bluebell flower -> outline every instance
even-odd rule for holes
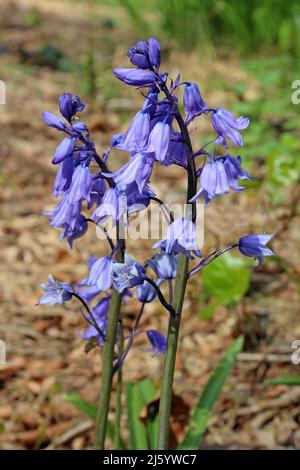
[[[64,230],[61,235],[60,239],[66,238],[69,246],[71,249],[73,246],[73,241],[83,236],[86,232],[88,228],[88,225],[86,219],[82,214],[78,214],[74,225],[72,226],[68,224],[64,225]]]
[[[161,333],[159,331],[153,330],[149,330],[147,331],[146,331],[148,339],[152,347],[147,351],[157,355],[163,354],[166,352],[167,340],[165,336]]]
[[[227,139],[230,140],[233,145],[242,147],[243,143],[242,137],[239,131],[247,128],[249,124],[249,119],[242,116],[237,118],[229,111],[221,108],[216,108],[212,114],[211,119],[212,124],[216,131],[218,136],[215,143],[221,144],[226,148],[228,147],[227,143]]]
[[[200,188],[196,195],[192,198],[190,202],[194,201],[202,195],[207,203],[216,196],[230,192],[230,188],[235,191],[240,191],[246,188],[238,185],[238,180],[242,179],[253,180],[249,173],[241,168],[242,160],[241,156],[235,158],[230,155],[226,155],[223,157],[215,158],[215,156],[211,154],[210,161],[202,168],[200,175]]]
[[[153,68],[158,71],[160,64],[160,58],[161,54],[160,45],[158,41],[154,38],[151,38],[147,41],[139,41],[132,47],[128,49],[128,56],[132,64],[142,69],[149,69]]]
[[[136,69],[131,69],[123,68],[119,67],[119,68],[114,69],[113,73],[118,79],[129,85],[136,86],[149,86],[154,84],[157,79],[157,77],[155,73],[151,71],[148,71]]]
[[[92,311],[93,317],[96,322],[98,327],[103,334],[104,335],[100,335],[99,331],[93,325],[89,325],[85,332],[81,335],[83,339],[88,340],[95,338],[99,346],[103,346],[104,339],[103,336],[105,337],[107,331],[108,321],[108,312],[110,304],[111,297],[108,296],[101,299],[93,309]],[[90,316],[87,317],[91,320]]]
[[[150,202],[150,197],[155,196],[155,192],[147,185],[143,188],[142,192],[139,192],[136,182],[134,182],[127,186],[126,190],[123,195],[127,197],[127,209],[128,215],[132,215],[143,210],[149,206]]]
[[[145,147],[148,140],[150,129],[150,117],[148,113],[144,111],[139,111],[135,116],[130,126],[126,132],[123,136],[121,140],[116,146],[117,148],[125,151],[130,153],[132,152],[136,152],[143,149]]]
[[[115,262],[111,257],[101,257],[92,265],[89,277],[87,281],[88,286],[94,285],[98,285],[97,286],[99,290],[104,291],[110,288],[112,284],[112,280],[113,266]]]
[[[169,146],[171,135],[171,128],[169,124],[165,122],[157,122],[157,123],[152,130],[149,137],[149,144],[147,148],[147,152],[154,152],[155,156],[158,161],[163,162],[167,154]]]
[[[169,254],[163,251],[158,253],[151,259],[147,261],[147,265],[151,267],[160,279],[167,280],[175,278],[176,276],[178,260],[178,256],[173,254]]]
[[[48,275],[48,284],[41,284],[41,288],[45,291],[44,295],[39,299],[38,304],[48,304],[52,305],[57,304],[62,304],[66,301],[70,300],[72,298],[73,290],[72,286],[68,283],[54,280],[53,275]]]
[[[167,153],[165,159],[161,163],[162,165],[167,166],[174,164],[182,167],[187,169],[187,157],[185,148],[184,144],[182,140],[176,140],[182,138],[181,133],[177,132],[172,132],[170,141]]]
[[[75,139],[72,137],[65,137],[60,143],[56,149],[55,153],[52,160],[52,163],[55,164],[61,163],[63,160],[71,156],[74,150],[75,144]]]
[[[87,127],[85,123],[80,121],[76,121],[72,122],[72,129],[80,134],[84,132],[88,132],[88,131]]]
[[[253,257],[258,259],[260,266],[264,260],[263,256],[273,256],[274,254],[271,249],[266,246],[271,239],[275,234],[268,234],[264,233],[262,234],[252,234],[239,238],[239,249],[242,254],[249,257]]]
[[[153,301],[157,294],[157,290],[147,281],[143,281],[145,283],[138,285],[136,289],[138,298],[141,302],[145,303],[149,303]]]
[[[92,174],[91,177],[92,181],[91,183],[90,196],[90,200],[88,203],[87,208],[89,209],[94,205],[99,206],[101,203],[104,195],[107,189],[107,185],[106,180],[102,177],[101,173],[99,174]]]
[[[156,39],[152,37],[148,39],[149,53],[149,57],[151,65],[157,72],[160,66],[161,54],[161,50],[160,45],[157,39]]]
[[[138,42],[128,49],[128,56],[133,65],[134,65],[139,68],[143,69],[147,69],[151,68],[151,65],[149,55],[149,46],[147,42],[143,41],[138,41]]]
[[[181,252],[187,256],[192,257],[191,253],[193,253],[197,256],[202,256],[198,248],[196,240],[196,229],[195,224],[191,221],[184,218],[180,219],[176,219],[171,225],[170,223],[167,233],[166,238],[154,244],[152,248],[154,249],[159,248],[163,250],[169,254],[178,254]]]
[[[56,227],[62,227],[66,225],[70,226],[71,230],[75,227],[77,220],[78,216],[81,211],[82,205],[81,201],[74,204],[70,203],[69,199],[67,194],[62,200],[58,203],[53,211],[45,214],[46,215],[50,215],[50,222],[51,226]]]
[[[70,155],[69,157],[65,159],[60,163],[59,168],[59,169],[56,176],[54,185],[53,192],[54,197],[62,196],[66,193],[69,188],[71,184],[74,168],[73,159]]]
[[[66,124],[63,120],[52,113],[48,112],[43,112],[42,115],[43,120],[45,123],[45,124],[58,130],[63,131],[66,129]]]
[[[154,117],[157,107],[158,93],[158,91],[155,86],[151,88],[150,88],[144,101],[142,108],[142,110],[147,112],[152,120],[153,116]]]
[[[121,133],[120,133],[113,135],[113,136],[111,140],[110,147],[111,148],[115,147],[121,143],[123,136],[123,134]]]
[[[193,83],[187,83],[185,86],[184,93],[183,97],[184,109],[186,116],[186,124],[188,125],[195,117],[200,115],[208,110],[208,108],[201,95],[197,84]]]
[[[67,121],[71,123],[72,118],[76,113],[81,112],[82,112],[85,106],[80,100],[78,96],[68,93],[64,93],[64,94],[60,96],[59,103],[60,111],[63,116],[67,119]]]
[[[123,292],[126,288],[130,288],[138,285],[143,283],[145,279],[146,275],[145,268],[136,261],[129,256],[130,255],[125,254],[125,263],[114,263],[113,268],[113,275],[112,279],[113,283],[113,287],[119,292]]]
[[[90,193],[92,184],[92,180],[90,172],[88,167],[84,165],[78,165],[75,170],[72,177],[72,181],[68,195],[68,199],[70,203],[75,204],[79,202],[80,200],[84,199],[90,202]]]
[[[101,293],[99,292],[101,292],[97,286],[98,285],[93,285],[88,287],[77,289],[76,292],[86,303],[88,303]],[[84,280],[85,285],[87,281],[88,280]]]
[[[117,188],[109,188],[105,193],[102,200],[101,204],[96,208],[91,217],[96,224],[101,223],[111,217],[114,224],[122,217],[126,210],[125,199],[120,197],[119,192]]]
[[[104,176],[112,178],[114,180],[117,187],[120,191],[125,190],[131,183],[136,182],[139,192],[142,193],[144,188],[149,182],[153,168],[154,160],[154,155],[147,153],[137,153],[124,165],[115,173],[103,173]]]

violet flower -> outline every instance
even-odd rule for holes
[[[92,180],[90,172],[88,167],[83,165],[78,165],[75,170],[73,174],[72,181],[68,195],[68,199],[70,203],[75,204],[79,202],[80,200],[85,199],[90,202],[90,193],[92,184]]]
[[[75,144],[75,139],[70,137],[65,137],[60,143],[56,149],[55,153],[52,160],[52,163],[55,164],[61,163],[63,160],[71,156],[74,150]]]
[[[88,286],[96,285],[100,291],[105,291],[111,287],[112,283],[112,279],[113,267],[115,260],[110,257],[101,257],[92,265],[89,277],[87,281]]]
[[[157,294],[157,290],[147,281],[144,281],[144,283],[137,286],[136,290],[138,299],[143,303],[149,303],[153,301]]]
[[[70,300],[73,294],[73,290],[72,286],[68,283],[60,281],[56,281],[50,273],[48,276],[48,284],[41,284],[41,288],[45,291],[44,295],[39,299],[38,304],[48,304],[52,305],[57,304],[62,304],[66,301]]]
[[[183,99],[184,109],[186,116],[186,125],[190,124],[195,117],[200,115],[205,112],[208,111],[208,107],[201,96],[200,91],[196,83],[186,83],[184,91]]]
[[[43,120],[45,123],[45,124],[58,130],[63,131],[66,129],[66,124],[63,120],[52,113],[48,112],[43,112],[42,115]]]
[[[216,108],[213,112],[211,117],[211,121],[213,126],[217,132],[218,136],[215,142],[217,144],[222,144],[226,148],[228,147],[227,143],[227,139],[230,140],[233,145],[242,147],[243,143],[242,137],[239,131],[247,128],[249,124],[249,119],[242,116],[235,118],[233,114],[229,111],[221,108]]]
[[[181,252],[187,256],[191,258],[193,253],[197,256],[201,257],[196,240],[196,229],[195,224],[191,221],[183,218],[181,219],[176,219],[169,227],[167,233],[166,238],[162,240],[155,243],[152,248],[154,249],[159,248],[163,249],[167,254],[178,254]]]
[[[132,152],[136,152],[143,149],[146,145],[149,136],[150,128],[150,118],[148,113],[144,111],[139,111],[135,116],[130,126],[120,141],[116,146],[117,148],[125,151],[130,153]]]
[[[114,224],[121,218],[126,211],[126,207],[124,198],[120,198],[120,194],[117,188],[109,188],[105,193],[102,200],[100,205],[96,208],[91,217],[91,218],[96,224],[101,223],[105,221],[111,217]]]
[[[166,351],[167,338],[161,333],[159,331],[153,330],[148,330],[146,332],[148,339],[152,347],[147,351],[152,353],[155,355],[160,355],[165,353]]]
[[[152,173],[154,161],[154,155],[152,154],[137,153],[124,165],[115,173],[103,173],[104,176],[108,177],[113,179],[117,187],[120,191],[125,190],[131,183],[136,182],[139,192],[142,193],[144,188],[149,182]]]
[[[73,160],[71,156],[69,156],[69,157],[65,159],[60,163],[58,172],[57,173],[53,189],[53,193],[54,197],[62,196],[66,193],[70,186],[72,181],[72,178],[74,170],[74,165]]]
[[[264,233],[260,234],[252,234],[239,238],[239,249],[242,254],[246,256],[255,258],[259,260],[259,265],[263,264],[264,260],[264,256],[273,256],[274,254],[271,249],[266,246],[269,241],[270,241],[274,234],[269,234]]]
[[[153,68],[158,70],[160,65],[160,58],[161,52],[159,42],[155,38],[151,38],[147,41],[141,41],[137,42],[134,46],[128,49],[128,56],[133,65],[137,66],[138,68],[145,69],[149,69]]]
[[[175,278],[176,276],[178,260],[178,256],[173,254],[169,254],[163,251],[158,253],[151,259],[147,261],[147,265],[150,266],[160,279],[169,280]]]
[[[140,86],[149,86],[154,84],[157,79],[157,77],[155,73],[151,71],[148,71],[136,69],[130,69],[118,67],[113,72],[116,77],[117,78],[127,84],[130,85],[139,87]]]
[[[154,152],[155,156],[158,161],[163,162],[167,154],[169,146],[171,134],[171,128],[169,124],[164,122],[157,122],[157,123],[152,130],[149,137],[149,144],[147,148],[147,152]]]
[[[146,275],[145,270],[142,265],[137,262],[128,255],[126,254],[124,263],[115,263],[113,266],[113,274],[112,278],[113,286],[118,292],[123,292],[126,288],[130,288],[138,285],[143,283],[145,279]]]
[[[71,123],[72,117],[78,112],[82,112],[85,106],[80,100],[78,96],[69,93],[65,93],[60,97],[59,101],[59,105],[61,114],[67,119],[67,121]]]
[[[246,188],[238,185],[238,180],[243,179],[252,180],[252,178],[247,171],[243,170],[241,166],[242,162],[242,158],[240,156],[236,158],[228,154],[223,157],[215,158],[214,154],[210,156],[210,161],[202,168],[200,175],[200,188],[196,195],[192,198],[190,202],[196,201],[202,194],[206,203],[206,204],[217,195],[225,194],[229,192],[230,188],[235,191],[240,191]]]

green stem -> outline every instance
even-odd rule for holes
[[[176,280],[174,292],[175,292],[173,305],[177,315],[170,315],[168,330],[167,349],[165,357],[164,366],[161,389],[161,393],[159,411],[158,442],[157,445],[157,449],[165,450],[168,449],[169,433],[169,422],[171,410],[173,381],[179,332],[180,327],[181,315],[186,286],[189,260],[184,254],[180,254],[178,262],[178,274]]]
[[[122,366],[120,366],[117,373],[116,401],[116,406],[115,429],[115,449],[120,451],[121,447],[121,427],[122,405],[122,383],[123,385],[122,378],[123,380],[122,373]],[[120,336],[119,341],[118,356],[120,357],[122,356],[124,347],[123,328],[122,323],[120,326]]]
[[[103,364],[102,383],[101,392],[98,400],[96,422],[95,444],[95,448],[103,450],[104,448],[107,425],[108,414],[112,387],[113,369],[114,349],[117,327],[119,318],[122,299],[122,294],[120,294],[114,289],[112,296],[111,303],[108,315],[109,315],[109,319],[106,336],[105,337],[103,351]]]
[[[108,323],[107,330],[104,341],[103,351],[102,384],[97,407],[95,438],[95,448],[98,449],[103,450],[105,446],[105,440],[107,428],[108,415],[111,395],[112,390],[113,372],[114,350],[118,324],[120,316],[120,312],[122,301],[122,294],[113,289],[112,297],[108,314]],[[125,254],[125,242],[121,235],[119,221],[116,225],[116,233],[117,243],[119,246],[116,256],[118,262],[123,263]]]
[[[172,402],[172,393],[176,356],[180,326],[182,309],[188,277],[189,258],[180,252],[178,263],[176,280],[175,285],[173,306],[175,311],[175,315],[170,315],[168,329],[167,346],[164,363],[159,410],[158,438],[157,445],[157,449],[162,450],[167,450],[169,442],[169,426]],[[190,200],[196,193],[197,187],[197,174],[193,155],[193,151],[187,127],[177,107],[176,108],[176,119],[183,137],[185,149],[187,157],[187,204]],[[196,202],[192,203],[192,221],[196,222]],[[163,90],[168,100],[172,103],[173,101],[169,91],[165,85]]]

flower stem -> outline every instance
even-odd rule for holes
[[[165,357],[163,375],[162,380],[159,413],[159,419],[158,438],[157,449],[165,450],[168,449],[169,433],[169,422],[171,410],[172,396],[172,390],[176,356],[181,317],[182,306],[183,304],[186,286],[189,260],[182,252],[179,256],[178,265],[178,274],[176,280],[174,292],[175,292],[173,305],[176,312],[176,315],[170,315],[168,330],[167,349]]]
[[[118,370],[117,376],[116,399],[116,406],[115,429],[115,449],[118,450],[121,448],[121,426],[122,404],[122,386],[123,382],[122,371],[122,365]],[[119,345],[118,352],[120,358],[123,353],[124,346],[123,331],[123,326],[121,323],[120,328],[120,332]]]
[[[119,318],[122,299],[122,294],[120,294],[114,289],[112,296],[111,303],[108,315],[109,319],[106,336],[105,337],[103,351],[103,364],[102,385],[97,407],[96,427],[95,444],[95,448],[103,450],[104,448],[107,425],[108,413],[112,388],[113,368],[114,350],[117,326]]]
[[[177,348],[180,326],[182,309],[188,277],[189,258],[180,252],[178,261],[177,274],[175,283],[173,307],[175,311],[175,315],[170,315],[168,329],[167,346],[164,363],[159,411],[158,438],[157,445],[157,449],[162,450],[167,450],[169,442],[169,425],[172,401],[172,391],[175,367]],[[191,199],[196,194],[197,186],[197,175],[191,142],[187,127],[176,105],[176,119],[180,129],[184,142],[184,146],[187,157],[187,205]],[[192,221],[195,222],[197,213],[196,202],[192,202]],[[170,103],[173,103],[172,96],[165,85],[162,89]]]

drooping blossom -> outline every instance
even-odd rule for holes
[[[163,334],[156,330],[149,330],[146,332],[149,341],[151,345],[151,348],[147,351],[153,353],[153,355],[157,355],[164,354],[166,351],[167,340],[165,336]]]
[[[148,152],[154,152],[156,158],[159,162],[163,162],[167,154],[169,146],[171,134],[171,128],[169,124],[165,122],[157,122],[157,123],[152,130],[149,137],[149,145],[147,149]]]
[[[208,110],[208,107],[204,101],[202,97],[199,89],[196,83],[186,83],[184,91],[183,99],[184,109],[186,116],[186,124],[188,125],[195,117],[200,115]]]
[[[112,278],[113,286],[118,292],[123,292],[126,288],[130,288],[138,285],[143,283],[146,275],[145,270],[141,264],[136,261],[126,254],[125,257],[124,263],[114,263],[113,268],[113,274]]]
[[[138,299],[143,303],[149,303],[153,301],[157,294],[157,291],[154,286],[151,285],[148,281],[144,281],[144,283],[137,286],[136,290]]]
[[[155,249],[160,248],[168,254],[178,254],[181,252],[185,254],[186,256],[191,257],[193,252],[197,256],[201,256],[196,240],[196,229],[195,224],[191,221],[182,217],[181,219],[177,219],[171,224],[169,226],[166,237],[162,240],[155,243],[152,248]]]
[[[213,112],[211,117],[211,121],[213,126],[217,132],[218,136],[215,142],[217,144],[222,144],[226,148],[228,147],[227,142],[227,138],[235,146],[243,146],[243,140],[241,135],[239,131],[247,128],[250,122],[248,118],[242,116],[235,118],[233,114],[229,111],[221,108],[216,108]]]
[[[44,295],[38,300],[38,304],[48,304],[52,305],[57,304],[62,304],[67,301],[71,299],[73,294],[73,288],[69,283],[55,280],[52,275],[48,274],[48,284],[41,284],[41,288],[45,291]]]
[[[140,194],[149,182],[153,168],[154,160],[154,156],[150,154],[139,153],[135,155],[124,165],[115,173],[105,173],[104,176],[108,177],[113,179],[117,187],[120,191],[125,190],[131,183],[136,182]]]
[[[160,279],[167,280],[175,278],[176,276],[178,260],[178,256],[173,254],[169,254],[163,251],[158,253],[151,259],[147,261],[147,265],[151,267]]]
[[[239,156],[235,158],[228,154],[223,157],[215,158],[214,154],[210,156],[210,161],[202,168],[200,175],[200,189],[191,200],[192,202],[199,198],[202,194],[207,204],[215,196],[228,193],[231,189],[235,191],[240,191],[246,188],[242,186],[239,186],[238,181],[243,179],[252,180],[252,178],[247,171],[241,168],[242,158]]]
[[[273,251],[266,246],[271,239],[275,234],[269,234],[263,233],[261,234],[252,234],[239,238],[239,249],[242,254],[248,257],[253,257],[258,259],[260,266],[264,260],[264,256],[272,256],[274,255]]]
[[[100,291],[104,291],[110,288],[112,284],[112,279],[113,267],[115,260],[110,257],[101,257],[92,265],[89,277],[87,281],[88,286],[96,285]]]

